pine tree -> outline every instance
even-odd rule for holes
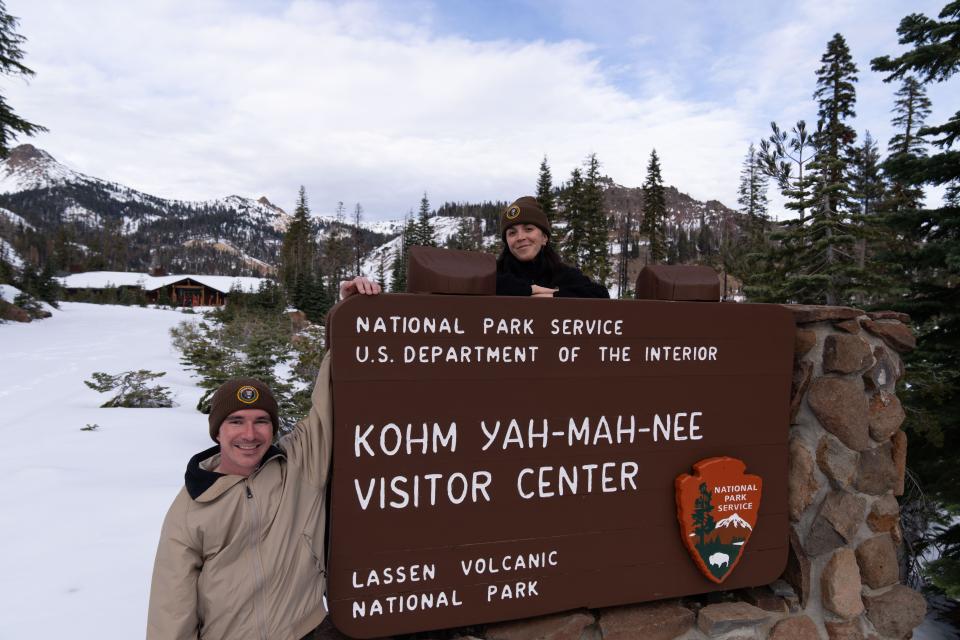
[[[565,189],[562,196],[564,208],[563,213],[563,218],[566,222],[565,234],[560,243],[565,261],[580,266],[586,258],[587,248],[587,221],[584,212],[584,179],[580,169],[577,167],[572,170],[570,180]]]
[[[16,31],[18,24],[18,19],[7,12],[4,0],[0,0],[0,74],[11,76],[19,76],[29,77],[34,75],[33,71],[21,62],[24,56],[21,46],[27,40]],[[30,136],[48,130],[44,127],[34,124],[18,116],[7,102],[4,97],[0,94],[0,158],[5,158],[18,134]]]
[[[783,207],[796,213],[797,217],[784,220],[772,226],[766,245],[759,247],[759,253],[751,268],[741,269],[739,275],[744,281],[744,293],[753,301],[780,302],[790,300],[792,277],[802,269],[799,265],[802,253],[809,244],[807,212],[814,204],[815,177],[811,169],[817,153],[814,138],[808,131],[804,120],[799,120],[789,132],[781,129],[775,122],[771,122],[772,134],[761,142],[758,157],[763,171],[775,180],[786,201]]]
[[[633,212],[629,208],[620,218],[620,227],[618,237],[620,250],[618,257],[617,279],[618,297],[622,299],[633,297],[634,293],[631,288],[631,284],[629,278],[629,260],[631,253],[631,243],[633,236]]]
[[[424,246],[436,247],[437,244],[434,230],[430,222],[430,206],[426,191],[421,200],[417,219],[411,244],[415,245]]]
[[[769,221],[767,192],[769,179],[768,175],[764,172],[760,157],[753,143],[751,143],[741,169],[740,182],[738,193],[739,210],[746,218],[746,227],[751,240],[756,241],[763,238],[766,234]]]
[[[677,243],[677,259],[680,264],[685,264],[690,262],[693,258],[689,236],[685,228],[682,226],[678,228]]]
[[[293,303],[297,304],[295,292],[298,280],[302,283],[304,279],[312,274],[315,261],[315,249],[316,241],[305,189],[302,185],[299,191],[293,219],[289,225],[283,239],[280,258],[280,281],[289,293]]]
[[[450,248],[462,250],[480,250],[480,244],[479,222],[472,217],[464,216],[459,220],[455,234],[447,241]]]
[[[666,257],[666,219],[667,213],[665,195],[658,156],[654,148],[651,153],[647,168],[647,173],[643,188],[644,203],[643,208],[643,215],[640,230],[648,238],[649,258],[650,262],[656,264],[664,261]]]
[[[888,279],[882,276],[884,270],[875,258],[880,253],[884,253],[882,247],[896,242],[881,214],[881,206],[885,199],[885,186],[880,171],[880,156],[877,144],[868,131],[865,135],[863,143],[852,150],[850,175],[851,196],[856,206],[856,214],[854,218],[861,226],[855,246],[855,258],[864,291],[855,297],[855,303],[862,305],[868,301],[876,301],[883,291],[888,290],[891,285]],[[866,269],[869,260],[872,268]]]
[[[917,148],[902,147],[910,162],[902,162],[895,177],[909,186],[946,185],[945,203],[937,209],[901,208],[889,216],[907,248],[901,266],[912,278],[906,295],[889,300],[890,306],[910,314],[918,333],[918,349],[907,356],[908,385],[902,388],[912,470],[920,479],[928,498],[934,498],[943,510],[960,504],[960,485],[956,481],[956,452],[960,442],[960,371],[954,362],[960,350],[960,151],[955,148],[960,135],[960,111],[942,125],[921,127],[915,134],[939,150],[924,157]],[[960,1],[947,4],[935,20],[919,13],[906,16],[898,27],[899,42],[911,48],[897,57],[877,57],[871,62],[873,70],[887,73],[886,82],[912,76],[924,83],[947,81],[960,70]],[[960,526],[952,517],[947,527],[942,528],[937,540],[941,547],[938,559],[928,569],[934,582],[954,598],[960,595]],[[918,532],[905,531],[907,539],[914,543]]]
[[[763,261],[764,265],[745,289],[751,298],[766,301],[836,304],[849,301],[863,289],[863,272],[856,266],[854,245],[860,231],[851,194],[849,166],[856,134],[847,121],[854,116],[856,69],[843,36],[837,33],[829,42],[817,73],[817,87],[813,95],[818,104],[817,131],[810,137],[802,120],[789,135],[772,122],[773,135],[761,142],[760,156],[765,171],[776,179],[787,201],[786,207],[799,213],[799,218],[784,221],[770,234],[771,244]]]
[[[385,262],[386,256],[385,252],[381,252],[377,266],[376,277],[376,281],[380,286],[383,291],[387,291],[387,285],[385,277]]]
[[[585,222],[586,251],[581,266],[585,275],[601,283],[605,284],[610,274],[606,208],[603,195],[602,177],[599,170],[600,164],[595,154],[590,154],[585,162],[586,171],[584,175],[581,212]]]
[[[338,294],[340,282],[345,279],[348,272],[352,268],[353,258],[348,243],[346,231],[344,202],[340,201],[336,205],[334,222],[330,225],[324,246],[325,259],[324,270],[329,275],[328,282],[328,296],[335,299]]]
[[[679,249],[678,245],[679,237],[677,229],[671,225],[667,225],[666,242],[666,264],[671,265],[677,264],[679,260]]]
[[[770,176],[765,169],[765,161],[751,142],[742,166],[738,191],[739,212],[745,217],[740,232],[734,236],[727,234],[720,251],[724,274],[734,273],[745,285],[752,284],[763,269],[764,258],[768,249],[767,238],[770,227],[767,191]]]
[[[362,275],[361,270],[361,265],[363,258],[362,233],[361,225],[363,209],[359,202],[355,204],[353,223],[353,243],[355,263],[354,268],[354,275]]]
[[[392,273],[390,287],[390,291],[396,293],[402,293],[406,292],[406,261],[402,248],[398,248],[394,253],[391,263],[391,271]]]
[[[418,234],[418,224],[413,220],[412,213],[407,216],[401,235],[401,240],[398,248],[395,253],[391,266],[392,271],[391,286],[391,291],[401,293],[406,292],[407,253],[410,246],[417,244]]]
[[[712,503],[712,493],[708,488],[705,482],[699,486],[700,494],[695,500],[694,510],[692,514],[692,519],[695,526],[694,531],[698,538],[700,548],[704,545],[705,537],[714,531],[715,527],[715,522],[713,517],[710,512],[714,510]]]
[[[895,93],[894,116],[891,122],[897,131],[888,142],[888,155],[882,164],[882,171],[887,187],[878,222],[887,232],[887,240],[879,249],[879,263],[883,265],[888,287],[886,299],[891,300],[908,292],[914,275],[911,253],[916,236],[910,229],[924,203],[923,183],[915,179],[927,154],[927,142],[917,133],[924,129],[926,118],[930,115],[931,103],[927,96],[925,86],[912,76],[902,78],[900,89]],[[911,238],[906,242],[901,241],[905,235]]]
[[[536,198],[549,222],[552,227],[556,221],[557,214],[556,207],[555,198],[553,193],[552,178],[546,155],[545,155],[540,165],[538,178],[536,188]]]
[[[931,111],[931,102],[927,96],[925,87],[914,77],[908,76],[903,78],[901,86],[897,92],[893,111],[896,115],[891,122],[898,132],[888,141],[888,156],[883,165],[883,170],[890,183],[888,201],[883,208],[891,212],[911,211],[921,208],[923,204],[923,189],[911,180],[911,175],[918,171],[915,160],[926,157],[926,142],[918,135]]]
[[[813,204],[813,179],[809,167],[816,157],[816,150],[812,136],[807,130],[805,121],[800,119],[789,132],[782,130],[775,122],[771,122],[772,134],[761,142],[758,158],[761,168],[776,181],[786,201],[784,207],[798,214],[797,224],[801,226],[806,222],[807,211]]]
[[[319,324],[323,323],[327,312],[332,304],[332,300],[320,274],[315,277],[311,277],[303,282],[300,302],[296,305],[298,309],[302,310],[306,316],[312,323]]]
[[[926,155],[924,141],[916,134],[924,126],[926,118],[930,115],[932,103],[927,96],[925,86],[912,76],[904,77],[900,88],[895,94],[896,98],[893,111],[897,114],[890,122],[899,130],[890,140],[888,144],[888,153],[892,155],[901,154]]]
[[[710,226],[706,221],[703,213],[701,213],[699,221],[696,243],[700,261],[707,264],[711,263],[717,251],[715,236]]]
[[[857,70],[845,40],[838,32],[829,42],[817,73],[818,81],[814,97],[818,104],[818,129],[815,142],[819,152],[813,164],[816,175],[813,193],[815,204],[807,234],[810,243],[801,259],[801,272],[796,274],[790,297],[805,302],[818,302],[832,305],[849,302],[852,294],[862,290],[862,272],[856,267],[854,247],[859,234],[851,193],[849,164],[857,134],[847,121],[855,116],[856,91]]]

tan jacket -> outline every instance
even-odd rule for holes
[[[188,467],[185,486],[175,498],[163,525],[153,573],[146,635],[148,640],[299,640],[322,621],[327,614],[321,597],[325,589],[324,537],[326,504],[325,497],[332,441],[329,354],[324,360],[313,392],[310,414],[268,451],[260,468],[248,477],[212,473],[220,459],[216,447],[194,457]]]

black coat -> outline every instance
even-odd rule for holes
[[[527,296],[532,295],[531,285],[535,284],[539,286],[558,289],[554,296],[559,297],[586,298],[609,298],[609,293],[605,287],[592,281],[577,268],[561,264],[552,268],[545,259],[542,252],[531,262],[521,262],[506,250],[502,259],[498,261],[497,270],[496,295]]]

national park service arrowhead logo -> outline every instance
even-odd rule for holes
[[[677,512],[684,543],[701,572],[709,579],[718,584],[724,581],[743,557],[747,543],[756,525],[762,490],[762,480],[759,476],[745,474],[745,462],[729,457],[714,457],[693,464],[694,474],[681,474],[675,481]]]

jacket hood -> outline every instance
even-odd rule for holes
[[[185,488],[192,499],[196,501],[221,479],[231,478],[214,496],[205,496],[205,501],[220,495],[223,491],[243,479],[241,476],[231,476],[202,468],[201,463],[220,453],[220,445],[218,444],[195,455],[189,460],[185,474]],[[273,457],[285,455],[282,450],[272,444],[265,453],[259,466],[263,465]]]

